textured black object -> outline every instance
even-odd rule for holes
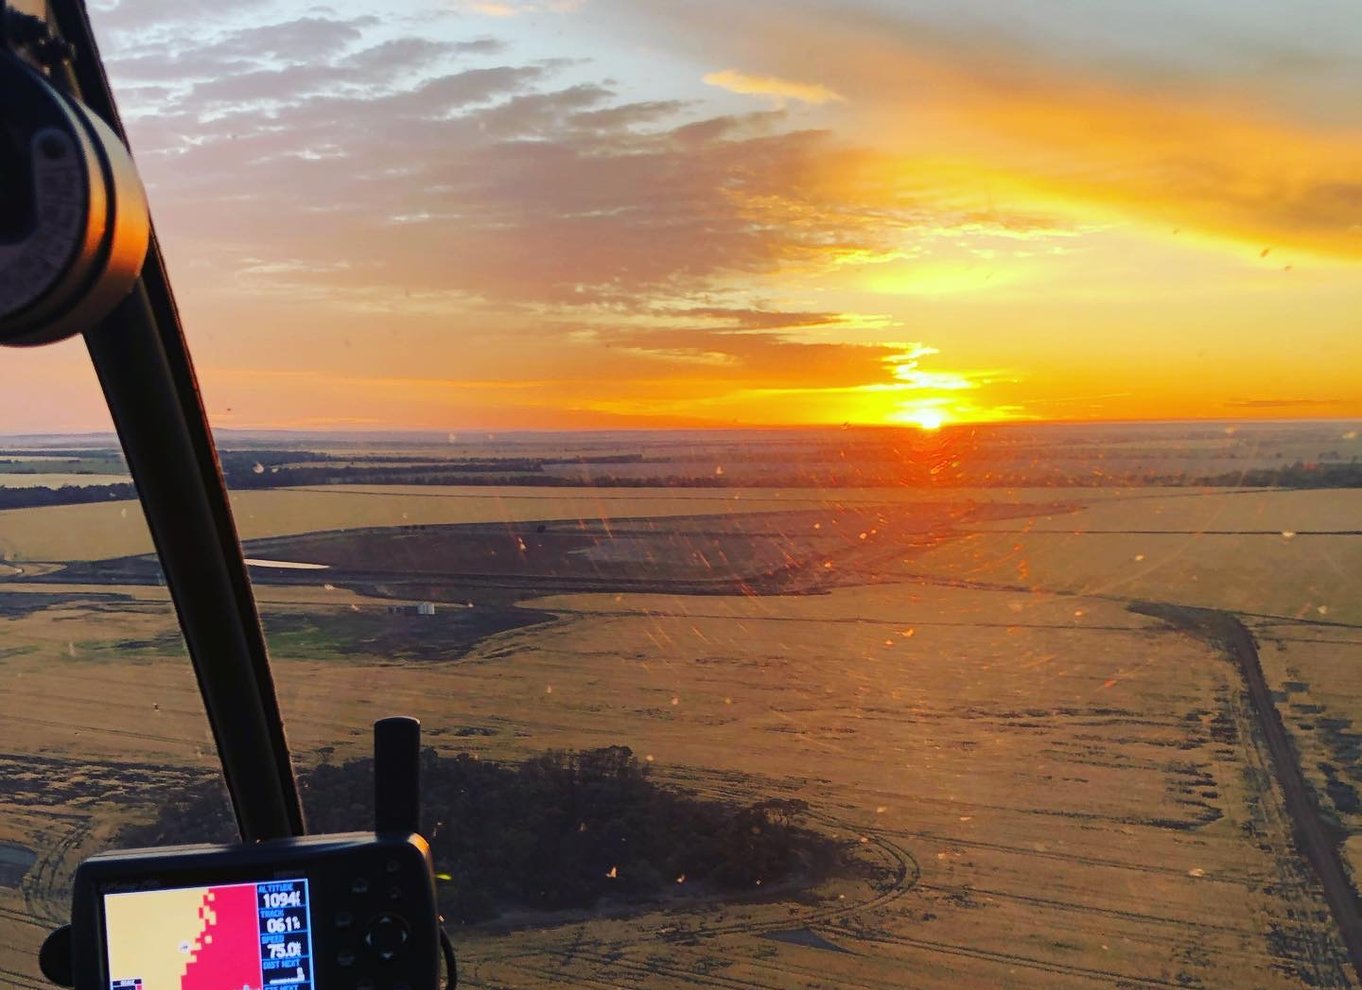
[[[378,834],[397,834],[420,833],[420,783],[419,779],[420,723],[416,718],[397,716],[378,720],[374,726],[375,830]]]
[[[74,987],[74,979],[72,961],[72,926],[68,924],[60,927],[51,932],[44,941],[39,953],[39,964],[41,972],[51,982],[60,987]]]

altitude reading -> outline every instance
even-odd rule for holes
[[[303,895],[299,889],[285,890],[276,891],[272,890],[261,894],[262,909],[297,907],[303,906]]]
[[[312,990],[313,982],[308,883],[304,878],[282,881],[145,891],[104,895],[106,946],[111,990],[271,990]]]

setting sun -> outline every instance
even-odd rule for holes
[[[941,408],[934,406],[914,403],[905,405],[888,418],[892,423],[915,426],[925,431],[935,431],[950,422],[950,416]]]

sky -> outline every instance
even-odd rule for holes
[[[145,182],[212,421],[219,427],[468,430],[871,423],[919,426],[1000,420],[1362,418],[1362,23],[1349,0],[952,0],[474,0],[378,5],[257,0],[92,0],[92,16]],[[105,429],[109,423],[80,342],[4,353],[0,373],[0,433]]]

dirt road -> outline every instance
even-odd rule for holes
[[[1154,616],[1209,641],[1236,662],[1245,677],[1250,701],[1284,795],[1284,803],[1292,821],[1294,842],[1319,879],[1352,965],[1362,981],[1362,909],[1340,856],[1339,841],[1325,821],[1314,793],[1304,776],[1296,754],[1266,682],[1252,635],[1235,614],[1218,610],[1158,603],[1135,603],[1130,610]]]

